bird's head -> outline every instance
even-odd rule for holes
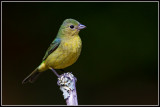
[[[64,20],[63,24],[61,26],[59,31],[60,35],[67,36],[73,36],[78,34],[80,30],[86,27],[86,26],[81,24],[77,21],[73,19],[67,19],[65,20]]]

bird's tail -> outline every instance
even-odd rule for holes
[[[33,83],[38,77],[41,73],[41,71],[40,73],[37,67],[33,72],[22,81],[22,84],[24,84],[28,82]]]

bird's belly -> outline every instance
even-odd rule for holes
[[[53,66],[53,68],[58,69],[62,69],[67,67],[73,64],[74,63],[75,63],[79,56],[79,54],[77,53],[64,52],[63,55],[60,56],[59,59],[56,60]]]
[[[67,67],[73,64],[74,63],[75,63],[79,56],[81,51],[81,41],[80,43],[76,44],[78,43],[64,43],[64,44],[62,43],[51,55],[50,54],[46,60],[46,65],[49,67],[51,67],[55,69],[62,69]]]

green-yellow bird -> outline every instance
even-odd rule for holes
[[[77,21],[73,19],[65,19],[60,28],[56,37],[50,45],[46,52],[45,56],[44,56],[41,64],[27,77],[22,81],[23,84],[29,82],[33,83],[41,72],[45,71],[48,69],[63,69],[75,63],[79,56],[81,52],[82,44],[81,38],[79,36],[79,31],[84,28],[87,27],[81,24]]]

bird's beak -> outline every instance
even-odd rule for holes
[[[79,24],[78,29],[80,30],[86,28],[86,26],[81,24]]]

